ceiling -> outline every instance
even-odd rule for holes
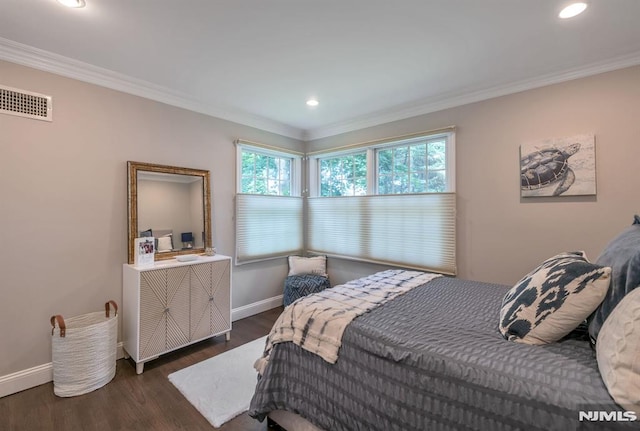
[[[640,64],[640,0],[590,0],[590,7],[580,16],[567,20],[557,19],[562,0],[179,0],[87,0],[84,9],[69,9],[52,0],[0,0],[0,59],[45,70],[300,139],[314,139],[480,100],[625,67]],[[304,104],[309,97],[316,97],[321,105],[311,109]]]

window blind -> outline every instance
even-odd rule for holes
[[[264,195],[242,194],[236,194],[236,265],[264,259],[303,253],[303,198],[299,197]]]
[[[311,252],[437,272],[456,275],[456,198],[454,193],[435,193],[433,194],[414,194],[308,198],[308,250]]]

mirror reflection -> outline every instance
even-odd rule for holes
[[[210,231],[209,172],[185,168],[129,162],[129,263],[133,263],[133,243],[136,237],[153,237],[155,241],[156,260],[166,259],[181,254],[200,252],[210,245]]]
[[[203,181],[202,177],[139,171],[137,179],[138,189],[138,228],[139,236],[152,236],[159,240],[155,251],[159,253],[183,249],[204,248],[203,191]]]

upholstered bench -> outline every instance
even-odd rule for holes
[[[319,292],[326,288],[331,287],[326,270],[326,256],[319,256],[307,258],[296,256],[289,256],[289,272],[284,284],[284,294],[283,303],[285,307],[299,298],[310,294]]]
[[[283,302],[285,307],[299,298],[310,294],[319,292],[327,288],[331,287],[328,277],[319,275],[307,274],[295,275],[287,276],[284,288],[284,300]]]

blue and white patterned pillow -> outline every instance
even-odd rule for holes
[[[305,274],[301,275],[293,275],[289,276],[285,279],[285,283],[283,299],[283,304],[285,307],[301,297],[316,293],[331,287],[328,278],[324,276],[311,274]]]
[[[557,341],[568,334],[587,318],[599,305],[605,297],[610,281],[611,268],[589,263],[583,251],[562,253],[544,261],[541,265],[521,279],[504,297],[500,313],[499,329],[503,336],[509,340],[529,344],[545,344]]]

